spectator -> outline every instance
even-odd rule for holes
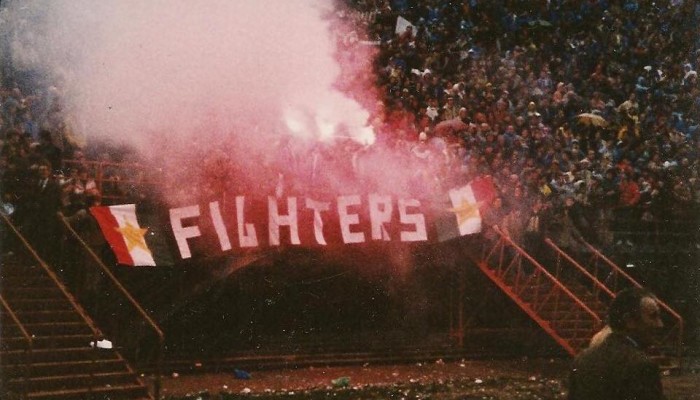
[[[640,199],[640,194],[639,187],[633,177],[629,177],[622,172],[618,188],[620,193],[619,200],[619,207],[617,210],[617,218],[621,233],[617,244],[622,244],[622,241],[629,246],[634,245],[630,238],[635,230],[638,215],[636,207]]]
[[[569,388],[569,400],[610,398],[633,399],[664,399],[663,392],[658,366],[643,352],[653,341],[654,334],[663,324],[661,320],[659,306],[655,298],[648,292],[637,288],[625,290],[617,294],[610,307],[609,316],[610,333],[598,344],[589,348],[576,357],[571,373]]]
[[[47,130],[42,130],[39,135],[40,139],[38,149],[39,154],[42,158],[47,160],[50,165],[57,171],[61,168],[62,162],[62,150],[54,143],[51,132]]]
[[[40,255],[50,262],[55,262],[58,255],[58,227],[57,214],[61,206],[61,190],[59,182],[51,175],[51,164],[45,160],[37,167],[37,177],[33,180],[28,195],[28,210],[26,214],[26,220],[23,226],[28,238],[36,247]]]

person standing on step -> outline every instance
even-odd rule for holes
[[[611,332],[600,344],[587,348],[575,358],[570,376],[568,400],[590,400],[595,399],[618,400],[659,400],[664,398],[659,369],[655,362],[645,353],[645,349],[652,345],[657,331],[663,326],[658,303],[654,295],[644,289],[635,288],[624,290],[617,294],[609,309],[609,323]]]
[[[50,264],[55,263],[58,259],[58,254],[61,240],[57,217],[57,213],[61,206],[61,188],[59,183],[52,174],[51,164],[45,160],[37,166],[37,179],[32,182],[28,195],[29,204],[26,228],[27,237],[42,258]]]

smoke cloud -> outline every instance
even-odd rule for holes
[[[328,0],[199,0],[20,0],[5,2],[0,15],[0,31],[9,44],[14,69],[31,72],[57,88],[69,123],[78,135],[133,146],[152,165],[165,200],[176,206],[199,198],[233,192],[249,195],[269,194],[278,190],[293,191],[297,182],[310,182],[314,188],[330,194],[370,191],[400,194],[418,189],[411,182],[414,172],[406,160],[405,149],[398,152],[383,146],[365,146],[375,141],[368,108],[378,104],[371,78],[372,47],[359,45],[349,46],[339,53],[332,28],[345,27]],[[391,253],[392,274],[405,275],[414,261],[407,249],[394,249]],[[364,179],[357,179],[358,170]]]
[[[14,68],[38,72],[59,88],[64,107],[74,131],[88,138],[107,138],[115,142],[133,145],[142,152],[196,176],[189,166],[213,163],[219,167],[234,160],[237,168],[250,174],[259,165],[270,166],[267,154],[272,153],[281,136],[289,134],[308,141],[327,142],[338,136],[347,137],[363,145],[375,141],[373,129],[368,126],[369,112],[358,103],[336,89],[341,71],[330,26],[336,22],[331,2],[312,0],[297,1],[265,0],[248,1],[126,0],[57,0],[49,1],[11,1],[2,12],[3,34],[10,39]],[[366,51],[358,56],[366,64],[372,54]]]

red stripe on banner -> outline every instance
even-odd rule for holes
[[[116,256],[119,263],[121,264],[134,266],[134,262],[129,252],[121,232],[117,231],[119,224],[107,206],[99,206],[97,207],[91,207],[90,211],[97,221],[105,237]]]
[[[496,189],[490,176],[484,177],[478,177],[472,180],[469,184],[470,185],[475,198],[479,202],[481,207],[487,206],[493,201],[497,194]]]

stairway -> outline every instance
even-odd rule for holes
[[[51,277],[50,272],[43,267],[18,256],[2,259],[0,266],[0,294],[11,310],[0,307],[0,399],[23,398],[25,388],[27,399],[151,399],[148,389],[116,349],[95,349],[89,344],[102,335],[91,327],[91,321],[83,317],[84,313],[64,292]],[[22,328],[32,337],[32,349],[30,353],[25,352],[27,341],[22,332]],[[11,317],[13,312],[21,326]],[[25,360],[29,363],[28,375],[26,368]]]
[[[573,356],[587,347],[592,336],[602,328],[606,307],[596,292],[588,289],[588,285],[582,284],[578,271],[570,268],[564,274],[561,268],[546,268],[515,243],[495,225],[496,241],[490,244],[484,254],[475,260],[477,265],[486,276],[507,295],[558,344],[569,354]]]
[[[626,287],[641,287],[641,285],[591,245],[581,241],[591,259],[581,263],[559,247],[550,239],[545,239],[542,257],[546,257],[547,265],[541,264],[494,225],[496,240],[489,244],[481,256],[474,257],[476,263],[481,270],[568,353],[573,356],[587,347],[591,338],[602,326],[609,302],[615,298],[615,293]],[[658,300],[662,313],[665,329],[659,345],[655,350],[659,355],[658,359],[672,359],[670,365],[681,366],[682,344],[684,322],[682,317],[661,300]]]
[[[585,270],[591,280],[595,282],[594,292],[610,302],[618,291],[628,288],[642,288],[643,286],[631,276],[592,245],[582,240],[579,242],[586,251],[578,255],[579,260],[575,260],[559,249],[551,239],[544,240],[550,248],[557,252],[557,264],[564,258],[571,264],[586,265]],[[656,346],[648,350],[664,369],[669,370],[681,369],[683,352],[683,339],[685,322],[682,316],[661,299],[657,297],[657,301],[659,305],[664,326],[661,331]]]

